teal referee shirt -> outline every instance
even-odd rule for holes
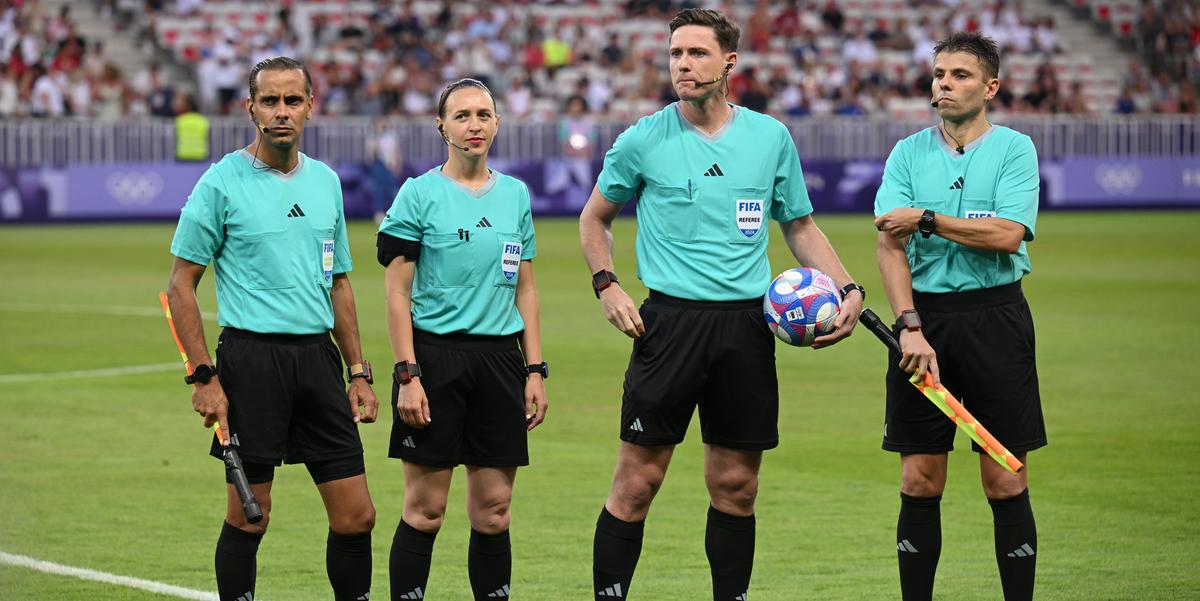
[[[1038,207],[1040,181],[1036,151],[1030,138],[1009,128],[993,125],[985,134],[965,147],[965,153],[960,155],[946,143],[937,126],[928,128],[900,141],[889,156],[875,203],[876,217],[901,206],[930,209],[935,213],[968,219],[994,217],[1010,220],[1025,226],[1024,240],[1015,254],[976,250],[950,241],[936,234],[927,239],[916,233],[910,236],[906,252],[912,274],[913,291],[937,293],[990,288],[1014,283],[1032,270],[1025,243],[1033,240]]]
[[[220,325],[261,333],[310,334],[330,331],[334,322],[330,291],[334,275],[353,270],[348,246],[340,181],[335,172],[323,163],[301,153],[297,167],[287,175],[262,164],[243,149],[227,154],[203,174],[183,207],[170,251],[179,258],[201,265],[214,264]]]
[[[639,277],[648,288],[680,298],[707,301],[755,299],[762,297],[772,277],[766,251],[768,244],[767,217],[784,222],[809,215],[812,210],[796,148],[788,130],[774,118],[734,105],[726,124],[711,137],[686,121],[677,102],[643,118],[620,135],[606,155],[597,186],[604,199],[621,204],[637,196],[638,235],[636,244]]]
[[[439,166],[404,183],[379,228],[379,232],[401,239],[419,242],[422,246],[412,290],[412,316],[414,328],[437,334],[460,333],[497,336],[515,334],[525,328],[515,303],[520,262],[536,257],[536,246],[528,187],[519,180],[492,170],[487,184],[474,191],[445,175]]]

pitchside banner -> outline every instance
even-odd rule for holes
[[[198,178],[208,167],[207,163],[139,164],[0,169],[0,223],[105,220],[174,220]],[[1044,208],[1103,208],[1200,207],[1200,162],[1184,159],[1077,159],[1041,162],[1042,204]],[[538,216],[577,216],[589,197],[602,164],[598,161],[559,159],[535,162],[490,161],[491,167],[524,181],[530,190],[533,213]],[[884,167],[883,161],[821,162],[803,162],[805,181],[816,213],[871,212]],[[346,164],[333,166],[342,179],[346,215],[362,219],[387,210],[401,182],[436,166],[436,162],[406,164],[400,174],[381,173],[378,165]],[[633,213],[634,203],[629,203],[625,214]]]

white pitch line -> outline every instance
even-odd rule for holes
[[[71,304],[53,304],[22,302],[2,302],[0,306],[0,311],[47,313],[93,314],[106,315],[156,317],[163,317],[162,307],[116,306]],[[216,321],[216,315],[208,312],[201,312],[202,319],[209,321]]]
[[[174,370],[179,370],[181,366],[180,361],[170,363],[164,363],[100,369],[34,373],[0,374],[0,384],[9,383],[35,381],[51,379],[71,379],[118,376],[133,374],[153,373]]]
[[[153,581],[119,575],[83,568],[69,566],[41,560],[25,556],[0,552],[0,563],[26,568],[44,573],[67,576],[87,580],[139,589],[163,595],[200,601],[219,601],[218,594],[190,589]]]

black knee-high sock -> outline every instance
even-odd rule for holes
[[[470,583],[476,601],[484,601],[509,598],[512,557],[509,533],[507,530],[493,535],[484,534],[472,529],[469,542],[468,569]]]
[[[722,512],[710,506],[708,513],[705,546],[712,577],[714,601],[746,601],[752,571],[755,541],[755,516],[736,516]]]
[[[263,535],[248,533],[233,526],[226,522],[223,526],[216,546],[215,559],[215,566],[219,597],[223,601],[249,601],[253,598],[256,576],[256,554]]]
[[[327,551],[326,558],[328,578],[332,586],[336,601],[368,601],[370,593],[372,571],[371,532],[354,535],[343,535],[330,530],[327,539]]]
[[[608,601],[619,598],[627,598],[630,585],[641,551],[645,521],[635,522],[625,522],[613,516],[604,508],[601,512],[596,525],[593,554],[593,575],[596,601]]]
[[[1005,601],[1027,601],[1033,598],[1036,562],[1037,540],[1036,526],[1027,489],[1015,496],[1005,499],[989,499],[994,519],[995,549]]]
[[[940,497],[914,497],[901,493],[901,506],[897,528],[897,547],[902,597],[903,601],[929,601],[932,597],[935,575],[941,549]]]
[[[437,533],[428,533],[417,530],[401,520],[398,525],[391,545],[389,570],[391,597],[392,601],[403,600],[418,600],[424,598],[430,568],[432,552]]]

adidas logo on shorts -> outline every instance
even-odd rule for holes
[[[402,446],[415,449],[415,444],[411,436],[407,436],[402,442]]]
[[[644,432],[644,429],[640,421],[640,418],[635,418],[635,419],[628,429],[639,432]]]

